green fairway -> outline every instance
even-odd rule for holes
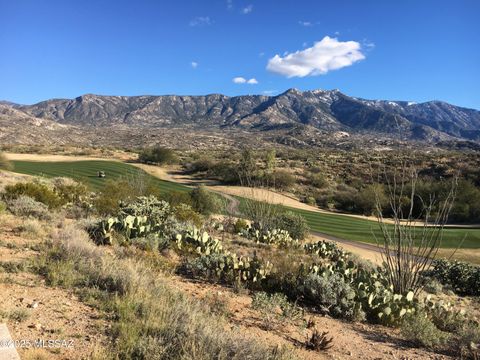
[[[89,161],[59,162],[45,162],[23,161],[12,161],[15,172],[31,175],[49,177],[69,177],[83,182],[91,186],[92,190],[97,190],[101,188],[108,179],[116,179],[120,177],[130,177],[142,175],[156,186],[159,186],[162,192],[181,191],[186,191],[190,190],[188,187],[168,181],[161,180],[134,166],[120,162],[108,161]],[[105,171],[106,178],[100,178],[96,175],[98,171]]]
[[[333,214],[327,214],[291,208],[287,208],[293,212],[302,215],[306,220],[311,230],[320,232],[337,237],[339,238],[376,244],[375,235],[380,241],[382,237],[379,226],[376,222],[352,217]],[[475,249],[480,247],[480,229],[450,228],[445,228],[441,247],[446,248],[456,248],[465,236],[465,239],[461,247]]]

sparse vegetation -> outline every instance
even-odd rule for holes
[[[146,148],[139,154],[138,159],[140,162],[147,163],[151,163],[161,165],[177,163],[178,159],[176,153],[171,149],[160,146],[154,146],[156,147]]]
[[[402,336],[413,345],[474,358],[477,321],[474,317],[440,300],[432,301],[419,291],[392,289],[389,269],[366,264],[329,241],[303,242],[308,236],[310,223],[317,230],[317,219],[332,219],[321,225],[327,227],[341,218],[341,227],[349,231],[358,224],[366,224],[364,220],[292,209],[288,211],[267,201],[240,200],[240,218],[219,218],[218,213],[222,211],[217,195],[201,187],[189,192],[158,192],[147,177],[128,175],[107,180],[93,193],[84,185],[63,179],[43,180],[37,193],[46,189],[59,198],[59,205],[54,208],[11,191],[5,197],[9,213],[32,218],[13,228],[15,233],[30,239],[50,239],[40,248],[43,255],[21,267],[15,262],[2,262],[1,267],[5,274],[13,275],[32,270],[44,277],[46,284],[61,289],[74,289],[87,301],[105,314],[112,325],[110,336],[116,346],[101,353],[108,358],[147,358],[153,352],[172,359],[193,356],[201,358],[221,357],[228,350],[228,358],[290,358],[294,355],[285,349],[275,349],[234,332],[217,331],[235,325],[235,312],[230,312],[223,297],[210,298],[201,295],[201,303],[171,289],[168,276],[182,276],[190,284],[200,283],[204,286],[230,288],[244,296],[252,296],[252,309],[261,314],[262,321],[257,321],[257,326],[266,331],[282,333],[288,327],[300,329],[306,322],[304,316],[319,313],[346,320],[400,327]],[[420,283],[439,299],[454,295],[443,292],[452,287],[451,278],[463,279],[465,288],[471,285],[470,270],[449,264],[446,270],[439,271],[434,263],[432,272],[419,272]],[[385,186],[371,184],[353,185],[339,186],[339,191],[354,193],[353,200],[345,196],[344,205],[351,201],[353,211],[374,212],[378,209],[376,195],[386,203]],[[279,156],[262,157],[247,151],[239,160],[245,171],[250,171],[250,185],[265,184],[266,175],[276,172],[283,159]],[[333,337],[307,324],[307,340],[300,340],[307,350],[322,351],[331,349]],[[61,222],[61,215],[73,204],[86,207],[100,219],[70,219],[71,225]],[[292,190],[306,183],[296,168],[287,170],[297,178]],[[44,224],[42,211],[57,220],[55,229]],[[183,350],[175,352],[166,344],[179,346],[181,340]],[[80,230],[76,224],[85,224],[90,233]],[[92,239],[99,244],[110,245],[108,249],[93,244]],[[329,177],[325,186],[330,189],[332,181]],[[432,282],[433,277],[446,286]],[[375,208],[370,207],[373,193]],[[311,169],[312,174],[324,173]],[[455,292],[464,295],[459,287]]]

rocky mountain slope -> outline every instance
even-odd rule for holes
[[[441,141],[457,138],[480,141],[480,111],[459,107],[442,102],[434,101],[419,104],[401,101],[367,100],[348,96],[337,90],[327,91],[323,90],[303,91],[291,89],[277,96],[250,95],[231,97],[219,94],[200,96],[104,96],[87,94],[73,99],[51,99],[32,105],[19,105],[3,103],[1,109],[12,108],[11,113],[7,114],[5,109],[1,114],[2,118],[10,118],[12,126],[17,125],[23,120],[27,127],[31,122],[24,119],[42,119],[49,126],[71,126],[90,129],[99,127],[149,129],[172,127],[192,127],[207,129],[277,130],[299,126],[311,127],[328,133],[345,132],[352,134],[379,134],[393,138],[428,141]]]

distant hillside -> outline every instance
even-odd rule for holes
[[[3,101],[1,106],[13,108],[17,111],[9,115],[4,112],[3,117],[11,115],[12,124],[18,124],[18,120],[26,117],[43,119],[59,124],[83,128],[108,127],[114,129],[118,126],[149,129],[187,126],[204,129],[212,129],[279,130],[298,125],[305,125],[328,133],[341,131],[351,134],[379,134],[399,139],[428,141],[432,142],[456,139],[480,141],[480,111],[460,107],[437,101],[418,103],[402,101],[368,100],[348,96],[337,90],[327,91],[323,90],[303,91],[291,89],[277,96],[252,95],[231,97],[219,94],[200,96],[104,96],[87,94],[73,99],[51,99],[32,105],[13,105]]]

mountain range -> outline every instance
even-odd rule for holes
[[[82,129],[109,128],[113,130],[119,128],[154,129],[174,127],[179,128],[184,127],[202,129],[262,131],[289,129],[295,126],[302,126],[320,130],[325,134],[343,133],[347,136],[351,134],[379,135],[406,140],[417,140],[431,142],[456,139],[480,141],[480,111],[456,106],[440,101],[432,101],[421,103],[403,101],[369,100],[348,96],[337,90],[322,90],[302,91],[290,89],[276,96],[248,95],[231,97],[219,94],[200,96],[107,96],[87,94],[73,99],[51,99],[31,105],[20,105],[5,101],[0,101],[0,140],[6,142],[10,136],[35,136],[33,128],[43,134],[63,132],[72,136],[81,136]]]

